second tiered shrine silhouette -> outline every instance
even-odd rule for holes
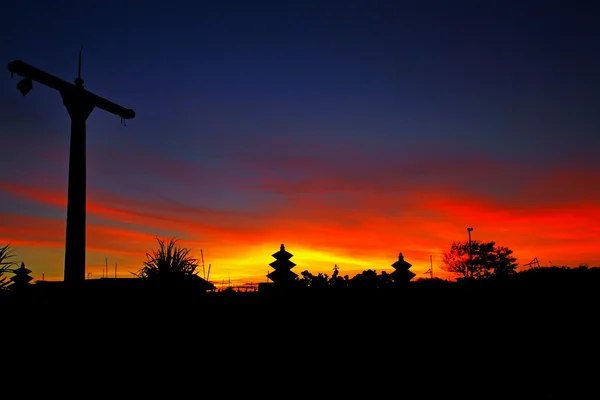
[[[291,285],[296,280],[297,274],[290,269],[297,265],[289,259],[294,255],[285,250],[285,245],[281,243],[280,250],[272,255],[276,260],[268,264],[275,270],[267,274],[267,276],[274,284],[281,285]]]
[[[395,270],[391,274],[392,278],[395,283],[408,283],[416,274],[409,270],[412,265],[405,260],[403,254],[399,252],[399,256],[398,260],[391,265]]]

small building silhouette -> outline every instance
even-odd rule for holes
[[[416,274],[409,270],[412,265],[405,260],[403,255],[400,251],[398,260],[391,265],[395,270],[391,273],[392,279],[395,283],[408,283]]]
[[[275,270],[267,274],[267,277],[275,284],[281,285],[292,284],[296,280],[297,274],[290,269],[297,265],[289,259],[294,255],[285,250],[284,244],[281,243],[280,250],[272,255],[276,260],[268,264]]]

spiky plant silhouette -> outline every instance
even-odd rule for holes
[[[10,244],[8,244],[0,247],[0,290],[5,289],[11,283],[4,274],[10,271],[12,267],[18,266],[18,262],[8,260],[15,256],[12,248]]]
[[[143,267],[138,271],[132,274],[138,277],[147,279],[161,283],[172,283],[186,281],[192,278],[197,278],[196,269],[198,265],[198,260],[190,255],[190,249],[178,246],[176,239],[171,239],[168,243],[158,238],[159,248],[151,253],[146,253],[147,258]]]

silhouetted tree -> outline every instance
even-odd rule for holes
[[[369,269],[355,275],[350,281],[351,286],[356,288],[363,289],[376,289],[380,287],[380,276],[378,276],[376,270]]]
[[[15,261],[9,260],[15,256],[12,248],[10,244],[7,245],[0,247],[0,289],[6,289],[11,282],[7,280],[7,276],[3,276],[7,272],[12,272],[11,268],[20,265]]]
[[[389,273],[385,271],[382,271],[379,277],[380,285],[386,287],[391,285],[395,282],[394,279],[394,275],[393,273]]]
[[[137,277],[147,279],[162,283],[179,283],[185,281],[189,281],[192,279],[203,279],[196,275],[196,269],[198,265],[198,260],[190,255],[190,249],[185,248],[178,246],[176,240],[172,239],[167,243],[163,240],[157,238],[159,245],[159,249],[152,252],[152,254],[146,253],[147,260],[144,262],[144,266],[139,271],[131,273]]]
[[[348,282],[348,274],[344,277],[339,276],[339,272],[340,268],[337,264],[335,264],[333,270],[334,271],[330,279],[329,280],[329,286],[338,288],[347,286]]]
[[[469,242],[454,242],[448,252],[444,252],[442,256],[442,264],[441,268],[446,271],[456,274],[464,278],[482,278],[492,276],[506,276],[516,273],[517,262],[512,250],[503,246],[497,246],[495,242],[489,242],[471,241],[471,255],[469,256]]]
[[[517,278],[528,284],[539,286],[546,286],[549,284],[565,285],[569,283],[574,283],[588,285],[595,288],[600,282],[600,267],[590,267],[583,265],[573,268],[566,266],[554,266],[548,267],[535,267],[522,271],[517,274]]]
[[[323,288],[329,286],[329,278],[327,274],[319,273],[316,275],[311,274],[307,269],[301,273],[302,278],[301,281],[303,281],[306,286],[314,288]]]
[[[480,254],[475,253],[475,257],[479,256],[480,262],[484,272],[484,276],[494,275],[495,276],[508,276],[516,273],[516,269],[518,265],[516,257],[513,256],[513,251],[507,247],[495,245],[495,242],[481,244],[487,247],[480,247]]]
[[[313,275],[307,270],[301,272],[299,277],[297,277],[297,280],[301,281],[305,286],[310,286],[310,284],[313,278]]]
[[[333,269],[334,273],[332,275],[331,280],[335,280],[338,276],[339,272],[339,267],[335,264]]]

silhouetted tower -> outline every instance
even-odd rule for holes
[[[24,78],[16,85],[23,96],[27,95],[33,86],[32,81],[36,81],[59,92],[70,117],[71,123],[67,208],[65,250],[64,283],[80,283],[85,281],[86,211],[86,119],[96,107],[121,117],[121,120],[134,118],[135,114],[133,110],[125,108],[88,91],[83,86],[84,81],[81,77],[81,50],[79,58],[78,76],[72,84],[25,63],[20,60],[11,61],[7,66],[11,74],[18,74]]]
[[[416,274],[409,270],[412,265],[406,261],[405,261],[402,253],[399,253],[399,259],[391,265],[395,270],[391,274],[392,278],[395,283],[406,283],[410,281]]]
[[[271,280],[276,284],[290,284],[295,281],[297,274],[291,270],[296,264],[289,259],[294,255],[285,250],[284,244],[281,243],[280,250],[272,255],[276,260],[269,264],[275,270],[266,275]]]
[[[26,268],[24,263],[22,262],[19,268],[18,268],[13,271],[14,275],[10,279],[13,283],[9,287],[14,290],[18,290],[29,285],[31,280],[34,278],[29,275],[32,271]]]

